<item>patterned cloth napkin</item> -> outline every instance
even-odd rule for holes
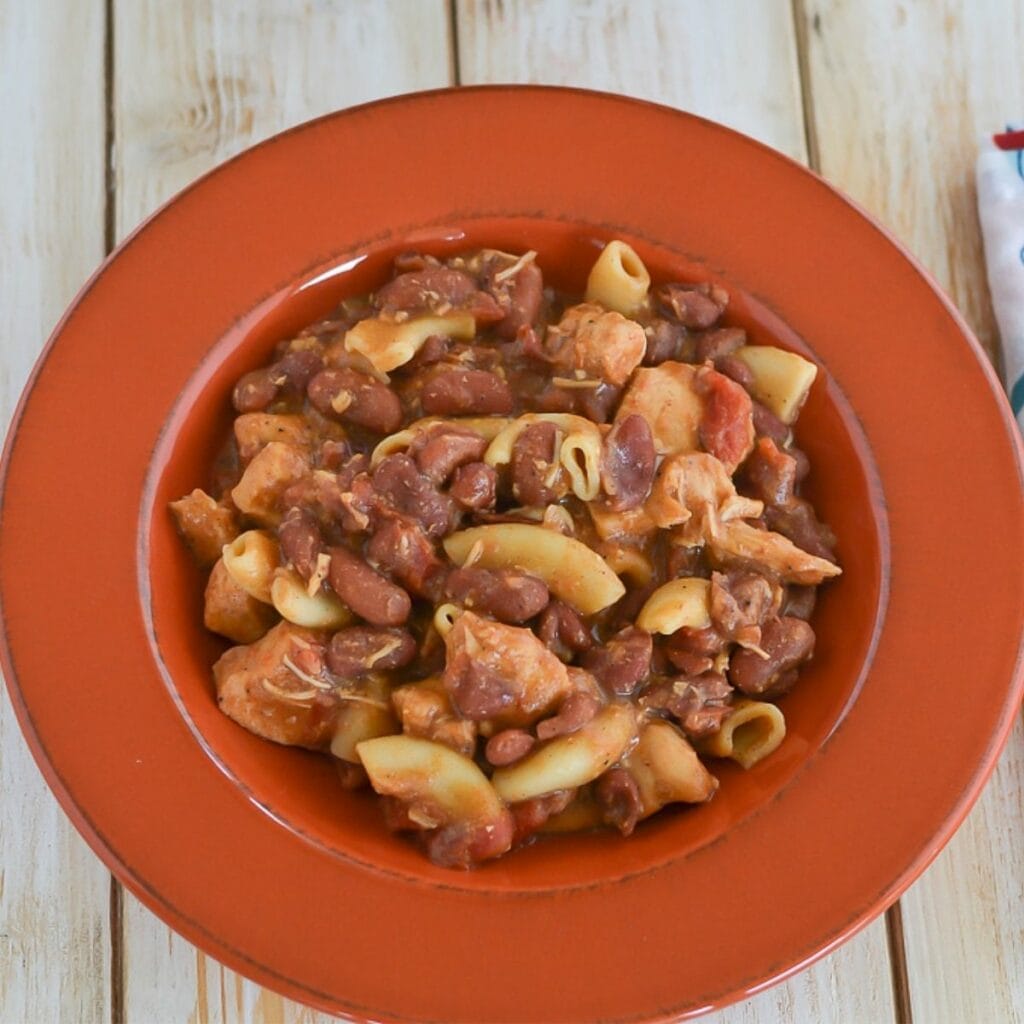
[[[978,158],[976,171],[979,214],[983,235],[988,281],[1001,339],[1005,379],[1011,405],[1019,426],[1024,432],[1024,129],[1024,125],[1016,125],[984,142]]]

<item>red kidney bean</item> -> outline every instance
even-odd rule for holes
[[[515,822],[515,843],[521,842],[537,831],[554,815],[561,813],[574,800],[577,790],[573,788],[554,792],[544,796],[532,798],[513,805],[511,809]]]
[[[452,339],[444,335],[429,335],[412,359],[401,367],[396,368],[395,372],[404,373],[413,373],[425,367],[431,366],[443,360],[452,347]]]
[[[523,572],[508,569],[492,570],[470,567],[453,570],[448,576],[445,585],[445,593],[447,597],[477,612],[481,612],[505,623],[519,624],[539,614],[549,602],[548,588],[542,580]]]
[[[402,409],[398,397],[389,387],[367,375],[348,368],[332,368],[320,372],[311,379],[308,386],[309,399],[317,410],[328,417],[357,425],[379,434],[393,433],[402,422]]]
[[[645,327],[645,333],[647,340],[643,365],[648,366],[655,366],[669,360],[677,360],[686,333],[679,324],[660,317],[658,317]]]
[[[317,454],[316,463],[318,467],[331,472],[337,473],[352,456],[351,448],[346,441],[326,440],[321,444]]]
[[[332,588],[338,596],[354,613],[373,625],[394,626],[403,624],[409,617],[411,610],[411,600],[406,592],[373,569],[361,558],[346,548],[334,547],[329,550],[331,561],[328,579]]]
[[[426,415],[481,415],[506,414],[512,411],[514,402],[508,383],[496,374],[483,370],[446,370],[432,376],[423,387],[421,394],[421,406]]]
[[[485,750],[485,756],[489,763],[497,767],[511,764],[525,756],[535,745],[535,738],[523,729],[506,729],[497,733],[488,740]]]
[[[455,472],[448,493],[459,505],[468,510],[477,511],[493,508],[496,500],[497,482],[497,474],[493,468],[480,461],[459,467]]]
[[[552,485],[547,482],[552,476],[563,476],[560,468],[556,474],[552,467],[557,464],[558,454],[555,449],[558,432],[554,424],[549,422],[539,422],[528,426],[519,434],[512,448],[510,465],[513,494],[520,503],[526,506],[544,506],[557,501],[566,491],[565,482],[557,478]]]
[[[529,326],[537,319],[543,294],[543,278],[539,267],[532,261],[523,265],[514,275],[499,283],[495,283],[494,277],[508,265],[495,263],[484,277],[484,286],[493,295],[504,314],[504,318],[494,327],[498,336],[507,340],[515,338],[520,330]]]
[[[443,580],[445,565],[437,555],[432,544],[418,524],[397,518],[389,518],[373,535],[367,545],[366,553],[370,561],[388,572],[406,588],[418,596],[434,599],[438,596]]]
[[[537,634],[541,641],[562,660],[568,662],[577,654],[593,646],[593,639],[584,621],[576,611],[565,603],[556,600],[550,602],[541,614],[537,628]]]
[[[571,694],[563,701],[556,715],[540,721],[535,728],[538,740],[543,741],[576,732],[594,718],[600,708],[600,701],[593,695],[582,690]]]
[[[752,400],[746,391],[738,384],[716,371],[702,371],[696,378],[697,389],[704,395],[704,407],[699,426],[699,438],[705,450],[721,460],[731,472],[747,454],[752,440]]]
[[[413,441],[407,452],[415,458],[420,471],[434,483],[439,485],[445,482],[458,467],[473,462],[480,462],[487,447],[486,440],[473,432],[462,428],[441,426],[425,433]]]
[[[278,534],[281,550],[286,560],[292,564],[299,576],[308,581],[316,568],[317,556],[324,551],[323,539],[316,518],[308,509],[293,506],[286,513],[278,529]]]
[[[422,833],[421,840],[431,861],[440,867],[467,869],[485,860],[499,857],[510,849],[515,839],[517,829],[511,811],[503,810],[498,818],[485,823],[461,821]]]
[[[606,423],[617,408],[624,389],[607,383],[601,383],[597,388],[577,389],[575,406],[578,413],[596,423]]]
[[[444,673],[444,684],[454,708],[465,718],[472,720],[481,720],[493,717],[510,707],[515,702],[515,694],[511,682],[495,671],[473,661],[465,651],[459,651],[448,658]]]
[[[273,368],[265,368],[249,372],[242,376],[235,386],[232,398],[235,409],[240,413],[263,411],[276,399],[280,387],[274,380]]]
[[[726,355],[716,360],[715,365],[717,370],[738,384],[750,393],[755,381],[754,374],[743,361],[731,355]]]
[[[756,436],[770,437],[779,447],[784,446],[790,435],[790,428],[765,406],[754,399],[752,403],[752,419]]]
[[[604,646],[593,648],[584,654],[581,661],[582,667],[591,672],[602,686],[620,696],[628,696],[649,673],[653,650],[653,643],[651,635],[635,626],[629,626],[613,636]]]
[[[311,349],[289,351],[274,365],[273,370],[278,379],[283,378],[282,389],[294,395],[305,395],[309,383],[315,375],[323,369],[323,358],[319,352]]]
[[[572,413],[576,408],[576,400],[571,390],[550,384],[533,398],[531,405],[534,411],[546,413]]]
[[[696,330],[709,328],[715,325],[722,315],[728,300],[727,295],[721,289],[712,287],[707,284],[693,285],[674,284],[663,285],[655,290],[655,299],[664,312],[673,316],[686,328]]]
[[[601,455],[600,470],[602,486],[607,496],[607,505],[610,510],[618,512],[636,508],[647,499],[655,473],[656,454],[652,433],[647,420],[638,414],[631,414],[615,424],[605,439]]]
[[[428,310],[443,315],[454,310],[468,312],[482,325],[496,323],[504,318],[504,312],[492,296],[479,290],[474,279],[462,271],[439,265],[427,265],[419,269],[400,274],[377,291],[375,299],[377,307],[388,312],[401,311],[416,313]]]
[[[746,493],[768,505],[785,506],[793,499],[796,482],[796,460],[789,454],[780,450],[772,438],[762,437],[757,440],[753,451],[743,466],[742,479]]]
[[[740,649],[732,655],[728,672],[731,684],[746,694],[756,696],[776,696],[791,681],[791,672],[813,655],[815,640],[813,629],[802,619],[791,617],[770,619],[762,628],[760,647],[768,656],[767,660],[752,650]]]
[[[698,676],[713,669],[714,662],[712,658],[694,653],[685,649],[671,648],[666,645],[661,648],[662,653],[670,664],[682,674],[688,676]]]
[[[731,709],[729,702],[734,690],[720,673],[706,672],[699,676],[656,682],[641,695],[641,704],[646,707],[666,711],[678,720],[684,731],[692,738],[700,738],[718,730]]]
[[[768,528],[785,536],[797,546],[808,553],[835,562],[835,551],[836,537],[830,528],[819,520],[813,507],[808,501],[795,497],[787,506],[780,508],[772,506],[765,509],[764,520]]]
[[[450,532],[456,520],[457,512],[454,502],[448,495],[440,493],[428,477],[420,472],[413,459],[406,454],[400,453],[382,460],[373,472],[372,479],[374,488],[397,512],[419,523],[430,538],[440,538]]]
[[[720,653],[725,647],[725,639],[711,626],[699,629],[690,627],[683,627],[670,636],[666,643],[668,648],[686,651],[702,656],[713,657]]]
[[[695,355],[699,362],[711,361],[716,363],[719,359],[730,356],[747,342],[746,330],[735,327],[725,327],[707,331],[696,338],[696,346]]]
[[[595,799],[601,808],[604,822],[617,828],[623,836],[631,835],[642,813],[643,808],[638,786],[635,780],[628,771],[620,767],[608,769],[597,781],[594,788]]]
[[[417,645],[413,635],[403,629],[354,626],[340,630],[332,636],[326,655],[327,666],[331,673],[341,678],[352,679],[371,673],[404,667],[413,660],[417,652]]]

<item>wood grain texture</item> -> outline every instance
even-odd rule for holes
[[[789,0],[716,0],[645,0],[641,3],[625,3],[620,0],[581,0],[572,4],[545,0],[457,0],[460,81],[464,84],[492,82],[570,85],[622,93],[678,107],[721,122],[761,140],[800,161],[806,158],[797,54]]]
[[[893,4],[885,0],[808,0],[803,10],[813,122],[811,126],[823,173],[865,206],[902,239],[948,291],[990,354],[996,354],[997,338],[986,286],[974,186],[974,165],[979,137],[1002,128],[1007,118],[1020,118],[1024,93],[1024,8],[1015,0],[986,0],[982,4],[934,0]],[[1018,721],[1007,749],[981,800],[938,860],[901,901],[912,1007],[916,1021],[1024,1021],[1024,729]]]
[[[463,83],[518,82],[579,85],[652,99],[726,123],[802,161],[807,157],[795,33],[788,2],[749,4],[739,0],[721,3],[671,2],[624,3],[611,0],[572,4],[546,3],[541,0],[478,2],[457,0],[460,79]],[[779,1021],[880,1021],[894,1019],[893,996],[884,922],[878,921],[834,954],[786,982],[707,1019],[718,1024],[758,1024]]]
[[[302,4],[279,0],[239,4],[224,0],[195,0],[171,4],[156,0],[115,0],[115,174],[119,238],[175,192],[212,167],[263,138],[320,114],[393,94],[453,84],[448,6],[445,0],[319,0]],[[128,1022],[208,1022],[216,1024],[313,1024],[331,1019],[242,979],[173,933],[131,896],[125,893],[123,950],[125,1015]]]
[[[103,255],[104,179],[103,6],[67,0],[39,5],[0,0],[0,97],[4,97],[5,124],[0,150],[0,391],[0,428],[4,430],[36,356],[66,305]],[[0,701],[0,1021],[108,1020],[110,1003],[109,939],[108,920],[110,876],[68,823],[31,758],[4,689]],[[63,54],[58,75],[52,54]]]

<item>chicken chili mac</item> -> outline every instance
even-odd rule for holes
[[[817,585],[838,574],[832,534],[798,492],[809,462],[793,442],[792,429],[817,372],[811,361],[775,347],[748,344],[744,330],[721,324],[729,296],[715,285],[652,282],[637,252],[615,240],[596,258],[581,302],[547,289],[536,256],[483,249],[446,259],[411,253],[395,260],[393,280],[278,346],[272,365],[245,374],[234,389],[234,435],[211,495],[199,489],[170,505],[183,537],[208,573],[205,626],[233,643],[212,668],[220,710],[261,738],[331,754],[346,785],[373,787],[390,828],[416,836],[434,863],[463,868],[503,854],[536,834],[613,826],[624,835],[668,804],[703,802],[714,796],[714,759],[729,758],[748,768],[780,746],[787,726],[775,700],[790,689],[815,646],[811,618]]]

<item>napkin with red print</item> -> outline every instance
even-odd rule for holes
[[[1016,125],[993,137],[983,145],[977,164],[977,186],[979,214],[983,235],[988,282],[1001,338],[1005,379],[1012,408],[1020,427],[1024,432],[1024,125]]]

